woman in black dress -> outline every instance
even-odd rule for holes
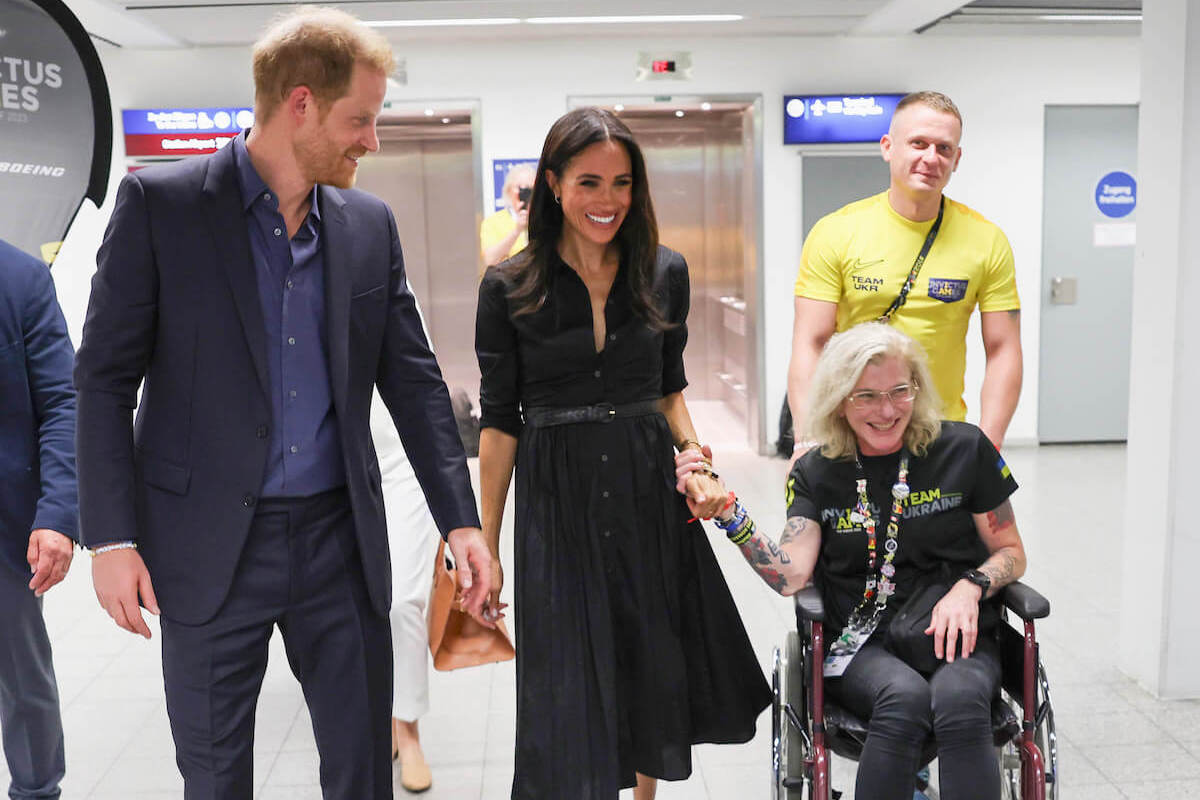
[[[545,142],[532,195],[528,249],[486,273],[480,288],[476,345],[482,376],[480,462],[484,530],[496,559],[491,608],[499,609],[499,530],[507,491],[516,465],[517,717],[513,800],[615,800],[620,789],[636,785],[636,800],[653,798],[657,779],[680,780],[691,774],[691,744],[747,742],[771,695],[701,525],[691,522],[684,498],[675,491],[674,448],[699,448],[682,395],[689,289],[686,264],[679,254],[659,246],[643,157],[628,128],[608,111],[584,107],[557,120]],[[688,494],[709,514],[726,503],[718,483],[702,472],[691,477]]]

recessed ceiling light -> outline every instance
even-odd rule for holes
[[[1141,22],[1143,18],[1142,14],[1126,14],[1122,15],[1110,14],[1045,14],[1037,16],[1037,19],[1045,21],[1070,22]]]
[[[694,14],[690,15],[639,15],[617,16],[574,16],[532,17],[524,20],[531,24],[610,24],[643,23],[733,22],[744,19],[743,15],[731,14]]]
[[[622,104],[616,104],[613,109],[617,112],[621,112],[625,110],[625,106]]]
[[[677,118],[681,118],[685,116],[685,112],[682,110],[676,110],[674,113]]]
[[[700,108],[704,111],[710,111],[712,108],[712,104],[706,101],[702,102]]]
[[[425,116],[430,117],[434,116],[434,110],[431,108],[426,108],[423,112]]]
[[[367,26],[383,28],[392,27],[446,27],[511,25],[521,23],[519,18],[463,18],[461,19],[417,19],[364,21]]]
[[[441,121],[444,124],[449,124],[452,120],[448,117],[443,117]]]

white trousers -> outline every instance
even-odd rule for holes
[[[393,598],[390,616],[393,640],[394,666],[393,717],[413,723],[429,710],[429,653],[426,611],[432,584],[434,561],[440,537],[423,492],[416,478],[390,416],[377,392],[371,410],[371,429],[380,467],[392,566]]]

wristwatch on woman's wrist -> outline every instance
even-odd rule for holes
[[[977,569],[969,569],[960,577],[981,588],[981,593],[980,600],[986,599],[991,583],[991,579],[987,574]]]

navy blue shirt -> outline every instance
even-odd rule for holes
[[[330,384],[324,266],[317,192],[314,186],[310,212],[290,241],[277,198],[256,171],[245,148],[245,132],[231,141],[243,203],[266,333],[268,381],[273,423],[268,430],[269,454],[261,493],[262,497],[288,497],[307,496],[346,485],[343,458]]]

